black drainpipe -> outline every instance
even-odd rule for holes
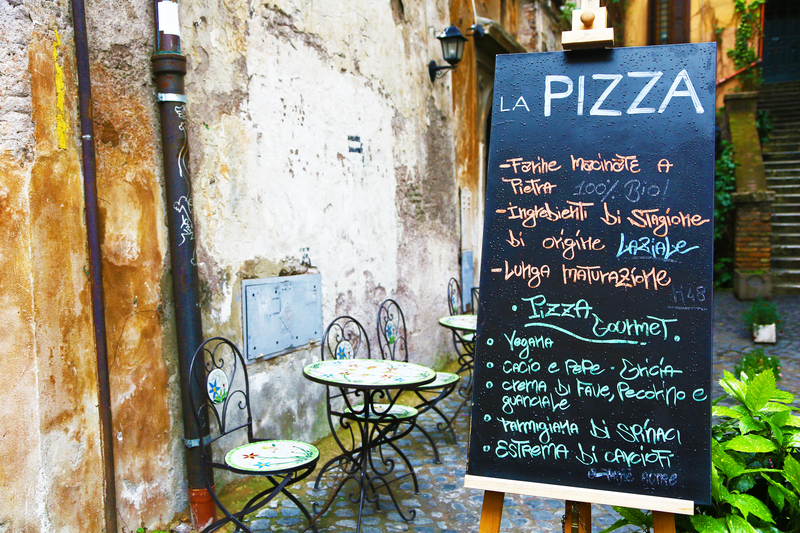
[[[190,177],[188,166],[187,101],[184,92],[184,76],[186,72],[186,57],[180,54],[180,44],[177,2],[154,0],[156,29],[156,52],[152,58],[157,90],[157,99],[159,106],[171,260],[176,319],[176,325],[187,468],[188,494],[194,527],[200,530],[215,519],[216,508],[205,484],[206,469],[200,453],[203,438],[194,422],[190,406],[191,389],[189,372],[191,360],[197,347],[203,342],[199,294],[199,280],[196,262],[196,249]],[[194,404],[199,405],[201,401],[198,397]]]
[[[102,456],[104,472],[104,520],[106,533],[117,533],[117,520],[112,421],[105,316],[104,293],[102,279],[102,264],[96,180],[96,163],[92,115],[91,86],[87,35],[85,16],[85,8],[83,0],[72,0],[72,7],[78,84],[85,205],[85,214],[89,252],[93,320],[96,351]]]

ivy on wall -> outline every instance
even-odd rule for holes
[[[747,68],[739,77],[741,89],[745,91],[753,91],[758,89],[761,84],[761,68],[749,66],[759,58],[756,50],[754,41],[755,37],[761,33],[760,16],[760,9],[766,0],[734,0],[735,12],[739,19],[735,34],[734,48],[727,50],[727,55],[732,59],[737,70]]]

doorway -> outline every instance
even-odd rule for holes
[[[771,0],[765,3],[762,77],[765,83],[774,83],[800,80],[800,56],[798,49],[800,42],[800,3],[796,0]]]

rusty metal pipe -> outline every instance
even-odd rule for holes
[[[178,34],[177,7],[175,2],[159,1],[156,5],[156,52],[152,59],[154,73],[156,77],[157,98],[160,114],[163,160],[176,321],[176,325],[187,470],[188,494],[193,523],[196,529],[201,529],[216,519],[216,508],[210,496],[206,482],[206,468],[201,455],[201,446],[205,437],[196,426],[191,411],[191,395],[201,392],[191,388],[190,364],[195,351],[203,341],[199,294],[199,279],[196,262],[196,251],[190,175],[188,166],[189,148],[186,116],[187,110],[184,82],[186,71],[186,58],[180,54],[180,38]],[[202,399],[198,395],[194,405],[201,405]]]
[[[77,73],[78,77],[78,89],[85,204],[85,214],[90,264],[92,307],[96,353],[102,456],[104,473],[104,512],[105,532],[116,533],[117,527],[116,495],[113,444],[112,419],[105,314],[104,292],[102,280],[102,261],[96,173],[96,159],[94,139],[88,44],[85,15],[85,8],[83,0],[72,0],[72,6]]]

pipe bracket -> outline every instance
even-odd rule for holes
[[[157,93],[157,102],[176,102],[187,103],[186,95],[182,94],[174,93]]]
[[[189,439],[185,438],[182,439],[186,447],[190,449],[199,447],[201,444],[201,439]],[[213,440],[211,436],[212,435],[208,435],[202,439],[202,443],[204,446],[209,444]]]

